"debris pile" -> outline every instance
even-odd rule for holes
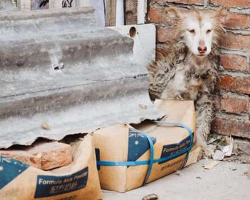
[[[208,142],[208,148],[210,148],[214,153],[212,157],[214,161],[227,161],[231,162],[232,161],[243,163],[250,163],[250,145],[248,141],[244,141],[239,139],[234,139],[233,137],[214,134],[212,134],[209,139]]]

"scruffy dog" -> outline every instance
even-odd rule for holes
[[[196,124],[197,141],[198,145],[202,147],[206,156],[211,156],[212,152],[207,146],[206,140],[208,135],[210,132],[210,125],[212,120],[213,114],[212,96],[218,76],[219,61],[218,40],[224,31],[222,24],[226,18],[227,9],[219,9],[216,13],[215,11],[203,10],[202,11],[195,9],[187,11],[179,11],[174,8],[169,8],[166,12],[168,19],[176,21],[176,34],[175,39],[168,44],[167,47],[159,48],[157,52],[157,61],[151,64],[148,69],[150,76],[150,85],[149,92],[152,100],[158,99],[177,100],[194,100],[195,104],[197,120]]]

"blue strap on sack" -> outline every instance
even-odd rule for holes
[[[172,125],[176,126],[181,127],[187,130],[189,134],[190,138],[190,146],[189,146],[185,160],[185,161],[182,166],[181,168],[184,168],[188,160],[190,151],[194,145],[193,138],[193,132],[189,127],[182,123],[174,122],[176,123],[167,122],[159,121],[155,121],[155,123],[157,123],[159,125]],[[185,153],[181,153],[180,155],[181,155]],[[165,161],[164,158],[163,161]],[[168,158],[167,156],[166,158]]]
[[[183,128],[187,130],[189,134],[190,138],[190,143],[189,147],[183,150],[169,156],[163,158],[155,159],[154,158],[154,151],[153,142],[149,135],[146,132],[138,130],[136,131],[141,134],[147,138],[149,142],[150,148],[150,158],[149,160],[139,161],[113,162],[115,161],[97,161],[97,165],[100,166],[134,166],[145,165],[149,165],[149,167],[143,185],[146,184],[147,180],[148,180],[151,173],[152,169],[154,163],[165,162],[171,160],[184,154],[187,153],[184,164],[183,164],[181,168],[182,168],[185,166],[188,159],[189,153],[191,149],[194,145],[193,138],[193,133],[191,129],[187,126],[185,124],[172,122],[168,122],[154,121],[156,124],[161,125],[171,125]]]

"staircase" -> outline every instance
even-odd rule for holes
[[[121,123],[137,123],[146,118],[153,119],[160,116],[159,111],[154,108],[148,97],[148,80],[146,66],[154,59],[155,27],[150,25],[103,28],[97,26],[94,19],[94,11],[91,7],[83,8],[79,8],[22,12],[11,12],[7,14],[0,14],[0,127],[0,148],[7,148],[13,145],[30,145],[39,137],[55,140],[60,140],[67,135],[79,133],[90,133],[98,128]],[[49,126],[45,129],[41,127],[45,122]]]

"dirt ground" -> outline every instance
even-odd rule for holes
[[[250,166],[250,155],[247,154],[241,150],[237,149],[238,150],[235,150],[231,157],[225,158],[224,157],[224,161],[233,162],[245,164],[249,164]]]
[[[172,174],[138,189],[125,193],[117,193],[108,191],[104,191],[103,198],[105,200],[141,200],[145,196],[149,194],[154,193],[158,195],[159,200],[250,200],[250,165],[234,162],[227,162],[225,161],[221,162],[216,166],[210,170],[204,169],[203,165],[204,165],[212,161],[210,160],[202,160],[197,163],[188,167],[177,173]]]

